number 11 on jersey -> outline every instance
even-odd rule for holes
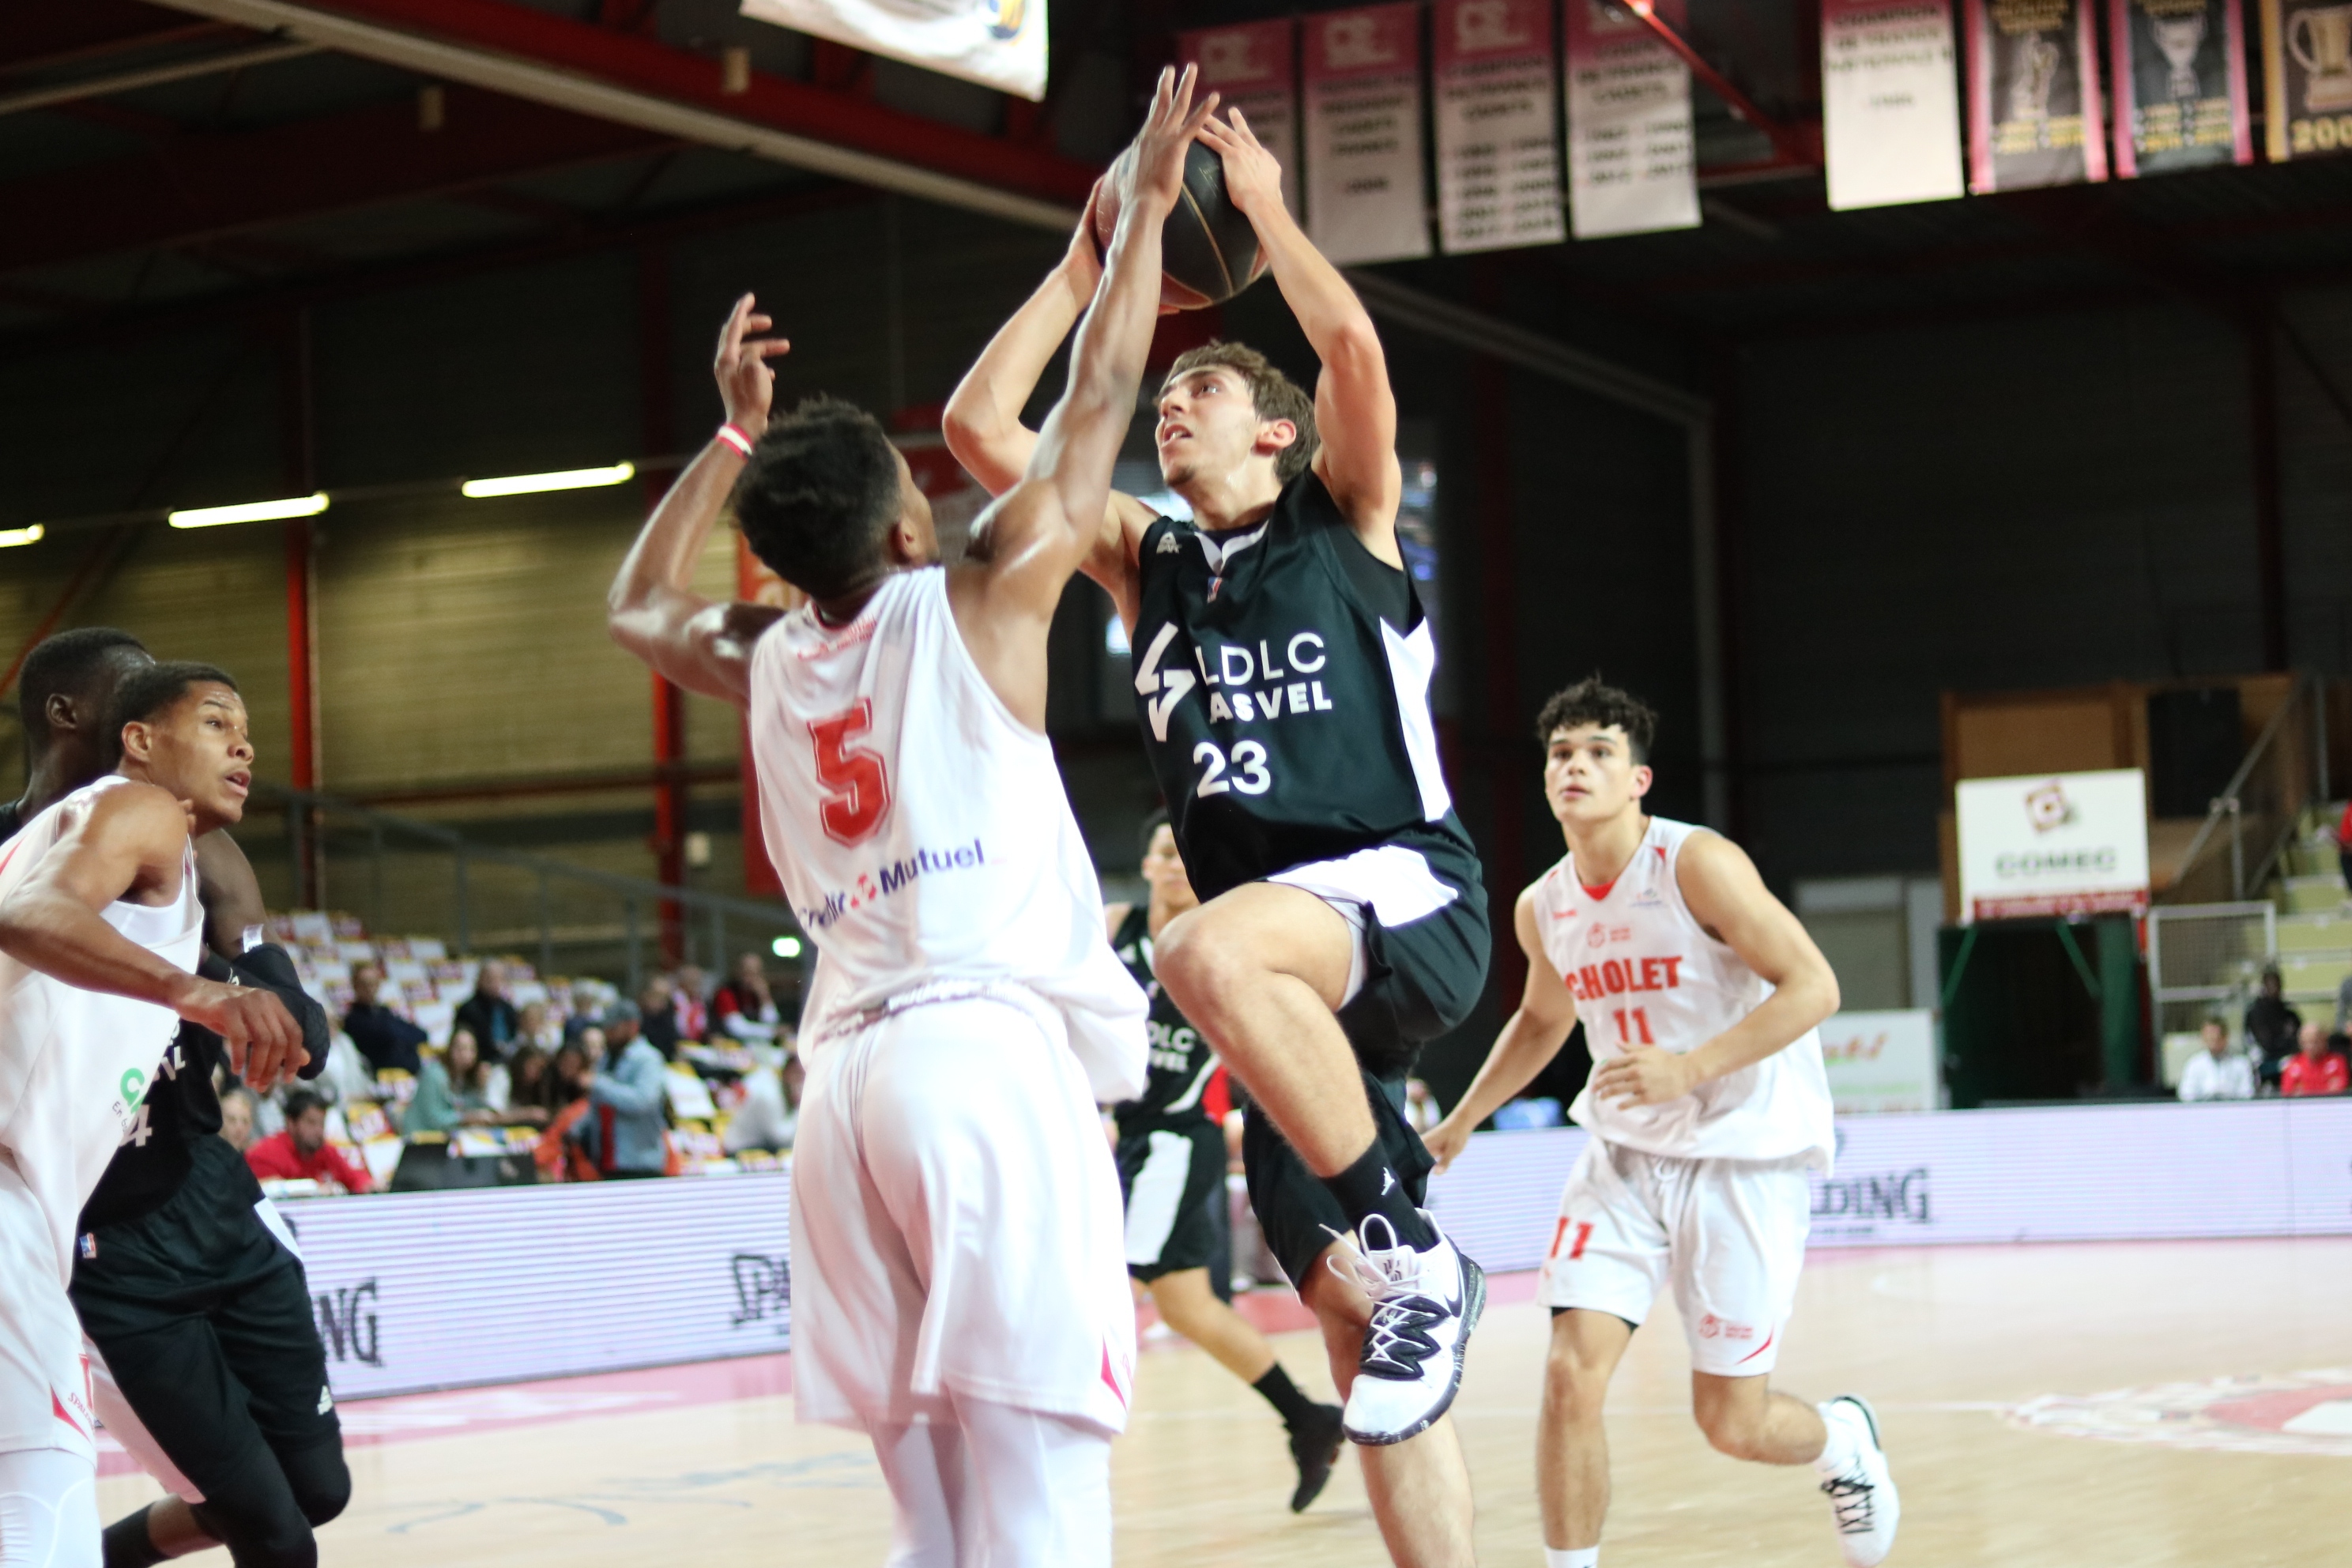
[[[1620,1008],[1613,1011],[1622,1045],[1630,1047],[1637,1043],[1642,1046],[1650,1046],[1655,1043],[1646,1018],[1645,1009],[1637,1007],[1630,1010]]]

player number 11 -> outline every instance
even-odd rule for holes
[[[1639,1044],[1648,1047],[1655,1043],[1646,1018],[1645,1010],[1638,1007],[1630,1010],[1631,1027],[1629,1029],[1629,1010],[1621,1008],[1613,1010],[1621,1037],[1621,1043],[1631,1046],[1637,1033]]]

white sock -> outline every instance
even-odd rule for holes
[[[1816,1470],[1827,1477],[1840,1476],[1855,1468],[1860,1458],[1859,1440],[1843,1412],[1833,1412],[1831,1403],[1825,1402],[1815,1407],[1822,1418],[1827,1431],[1827,1439],[1823,1449],[1814,1461]]]
[[[1545,1548],[1546,1568],[1597,1568],[1599,1551],[1598,1546],[1585,1549],[1563,1549]]]

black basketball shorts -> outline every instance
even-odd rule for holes
[[[1121,1136],[1115,1152],[1126,1213],[1126,1257],[1131,1277],[1146,1282],[1182,1270],[1211,1266],[1217,1252],[1217,1205],[1223,1202],[1226,1153],[1223,1129],[1203,1118],[1195,1122]]]
[[[166,1457],[208,1498],[234,1485],[235,1471],[252,1463],[259,1444],[287,1459],[298,1451],[327,1444],[340,1451],[341,1436],[303,1267],[254,1210],[250,1183],[234,1184],[201,1162],[172,1199],[149,1215],[94,1232],[78,1261],[70,1292],[85,1331],[104,1358],[118,1388]]]
[[[1422,1045],[1460,1025],[1483,993],[1490,952],[1490,933],[1481,868],[1466,839],[1443,831],[1402,833],[1342,858],[1293,867],[1265,879],[1313,892],[1340,912],[1359,932],[1360,979],[1337,1016],[1363,1066],[1377,1079],[1402,1078]]]

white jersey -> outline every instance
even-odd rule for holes
[[[54,1446],[86,1447],[89,1440],[87,1384],[79,1368],[79,1331],[68,1295],[79,1215],[119,1146],[138,1122],[143,1096],[179,1026],[174,1013],[159,1005],[73,988],[0,954],[0,1451]],[[204,924],[192,846],[184,852],[181,895],[166,907],[113,902],[101,914],[117,931],[181,969],[194,970]],[[41,813],[0,848],[0,900],[15,890],[102,792],[127,782],[111,775],[76,792]]]
[[[1679,854],[1696,826],[1654,817],[1634,856],[1612,885],[1593,889],[1578,882],[1572,854],[1564,858],[1535,885],[1534,914],[1544,952],[1573,994],[1595,1063],[1651,1044],[1678,1052],[1693,1049],[1734,1026],[1770,995],[1773,987],[1698,923],[1684,899],[1676,878]],[[1672,1157],[1780,1160],[1801,1155],[1826,1170],[1833,1154],[1832,1109],[1817,1031],[1809,1030],[1779,1053],[1674,1100],[1651,1106],[1603,1105],[1588,1087],[1570,1110],[1574,1121],[1608,1142]]]
[[[1145,997],[1106,942],[1100,889],[1045,736],[1018,721],[985,681],[954,624],[942,567],[895,574],[847,626],[826,626],[806,607],[785,616],[755,645],[751,671],[750,723],[764,837],[782,885],[820,955],[803,1037],[927,987],[1020,985],[1059,1009],[1097,1100],[1114,1102],[1139,1094],[1146,1078]]]

